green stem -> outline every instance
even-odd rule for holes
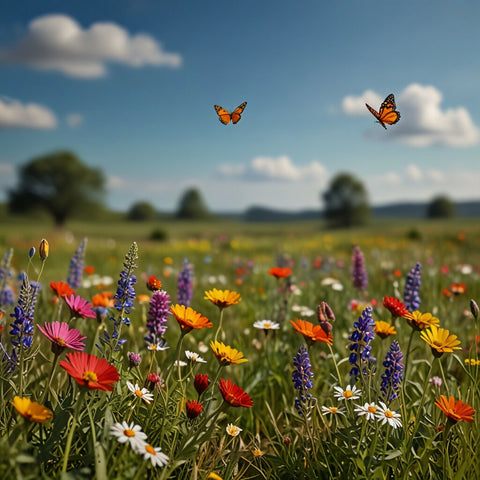
[[[59,353],[55,353],[54,356],[53,363],[52,361],[52,366],[48,381],[43,393],[40,403],[43,405],[47,398],[48,394],[54,374],[58,357],[59,357]]]
[[[335,367],[338,381],[340,387],[343,388],[342,385],[341,378],[339,370],[332,347],[330,344],[327,344],[330,351],[331,357]]]
[[[223,319],[223,315],[224,309],[222,308],[220,308],[220,313],[219,322],[215,335],[214,339],[216,343],[217,342],[217,338],[222,326]]]

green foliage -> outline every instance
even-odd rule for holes
[[[455,205],[453,201],[448,197],[444,195],[441,195],[434,198],[428,203],[427,208],[427,218],[437,219],[440,218],[451,218],[455,216]]]
[[[206,219],[211,216],[202,195],[198,189],[194,188],[189,188],[182,196],[179,202],[176,217],[180,219],[197,220]]]
[[[157,214],[155,208],[148,202],[144,201],[140,201],[133,204],[129,209],[127,213],[127,219],[133,221],[143,221],[154,220]]]
[[[164,229],[157,227],[151,233],[149,238],[152,240],[156,241],[163,242],[167,240],[169,236],[167,231]]]

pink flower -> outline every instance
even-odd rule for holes
[[[82,341],[88,337],[82,336],[80,332],[75,328],[70,329],[67,323],[55,321],[51,323],[45,323],[43,327],[38,324],[38,327],[42,334],[52,342],[52,352],[55,354],[59,354],[66,348],[81,351],[84,349],[85,345]]]
[[[96,314],[92,309],[90,303],[81,297],[77,295],[72,294],[64,297],[66,302],[70,309],[73,317],[96,318]]]

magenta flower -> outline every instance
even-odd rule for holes
[[[52,342],[51,348],[53,353],[57,355],[62,352],[66,347],[67,349],[82,351],[86,345],[81,341],[88,337],[82,335],[78,330],[74,328],[70,329],[67,323],[55,321],[51,323],[45,323],[44,326],[37,325],[42,334]]]
[[[92,307],[90,303],[81,297],[72,293],[71,295],[63,297],[65,300],[71,311],[72,316],[75,317],[92,318],[96,318],[96,313],[92,309]]]

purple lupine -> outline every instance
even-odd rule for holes
[[[187,259],[184,259],[183,264],[183,268],[178,276],[177,283],[177,303],[181,305],[189,306],[193,296],[193,266],[189,264]]]
[[[355,245],[353,248],[351,273],[353,282],[353,286],[359,290],[365,290],[368,286],[368,276],[365,265],[365,261],[364,256],[359,246]]]
[[[80,287],[82,282],[84,266],[84,261],[85,253],[87,242],[86,236],[79,245],[77,249],[72,257],[70,261],[68,276],[67,281],[71,288],[75,289]]]
[[[307,348],[306,348],[305,344],[302,344],[293,360],[294,368],[292,375],[292,379],[295,389],[298,391],[298,395],[295,400],[295,407],[300,415],[305,416],[307,419],[309,416],[309,412],[312,407],[311,403],[312,395],[307,391],[313,387],[313,374],[311,371],[311,365]]]
[[[385,398],[390,401],[398,397],[398,392],[403,376],[404,367],[403,358],[403,354],[400,348],[399,342],[395,339],[392,343],[383,363],[385,370],[384,374],[382,375],[381,390]]]
[[[13,255],[13,250],[11,247],[5,254],[0,264],[0,307],[3,305],[14,305],[13,293],[11,289],[7,284],[8,280],[12,274],[10,266]]]
[[[409,274],[408,274],[406,278],[406,282],[404,290],[404,303],[406,308],[411,312],[418,310],[420,306],[421,300],[419,296],[419,291],[421,283],[421,274],[422,268],[421,264],[417,262],[415,267],[413,267]]]
[[[145,337],[145,341],[149,344],[156,344],[161,340],[167,329],[167,320],[170,309],[170,296],[163,290],[160,290],[153,292],[147,316],[147,322],[146,326],[149,333]]]
[[[375,335],[375,323],[372,317],[372,307],[368,306],[363,311],[359,319],[353,323],[354,330],[349,338],[350,342],[349,351],[350,349],[349,361],[352,366],[350,372],[350,376],[357,377],[362,373],[366,373],[365,368],[359,369],[361,362],[375,361],[375,359],[370,356],[371,350],[371,346],[370,344]]]

